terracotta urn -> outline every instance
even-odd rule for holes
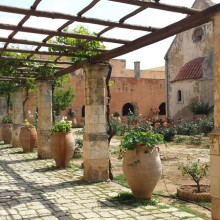
[[[5,144],[11,144],[12,142],[12,124],[8,124],[10,123],[6,124],[2,124],[1,127],[1,134],[2,140],[3,140]]]
[[[129,185],[134,196],[134,197],[142,199],[151,199],[151,198],[153,191],[161,176],[162,171],[162,167],[160,158],[159,153],[159,148],[157,147],[150,148],[145,146],[141,146],[137,145],[136,150],[127,150],[124,155],[122,166],[124,175],[127,181],[128,185]]]
[[[73,135],[72,136],[71,132],[54,132],[56,133],[52,134],[50,141],[50,147],[51,155],[55,161],[56,163],[56,167],[61,168],[63,168],[67,166],[73,156],[74,150],[74,145],[75,147]]]
[[[37,132],[35,127],[31,125],[29,125],[21,127],[20,133],[19,136],[19,140],[20,144],[23,149],[23,152],[33,152],[34,147],[36,146],[37,140]]]

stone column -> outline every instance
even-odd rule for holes
[[[109,169],[108,171],[109,163],[109,149],[106,131],[106,111],[105,102],[106,98],[105,93],[105,75],[107,72],[107,65],[97,64],[92,65],[88,65],[85,69],[85,133],[83,137],[83,147],[84,169],[84,180],[91,182],[97,182],[104,181],[108,180],[109,176]]]
[[[210,151],[210,161],[211,195],[212,202],[211,206],[212,214],[212,219],[216,220],[220,220],[220,13],[219,13],[213,18],[214,24],[214,46],[213,44],[214,52],[214,125],[214,130],[212,133],[211,139],[212,141]]]
[[[19,138],[20,131],[21,127],[24,123],[23,112],[23,92],[21,89],[20,91],[14,92],[12,94],[12,104],[13,102],[12,111],[12,122],[13,120],[12,129],[12,146],[15,147],[20,147]]]
[[[50,133],[50,129],[52,125],[52,81],[48,81],[48,80],[43,81],[39,80],[38,82],[37,80],[38,90],[37,98],[38,106],[38,127],[37,131],[38,137],[38,158],[40,159],[44,159],[51,158],[50,150],[49,147]]]
[[[4,118],[7,114],[7,96],[5,95],[0,95],[0,141],[2,141],[1,132],[1,127],[3,116]]]

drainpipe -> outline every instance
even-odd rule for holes
[[[169,106],[170,108],[169,103],[169,83],[168,79],[169,79],[168,73],[169,75],[168,64],[168,55],[166,54],[164,58],[165,60],[165,88],[166,92],[165,90],[166,96],[166,117],[169,118],[170,118],[169,111]]]
[[[134,70],[135,78],[140,78],[140,61],[135,61],[134,64]]]

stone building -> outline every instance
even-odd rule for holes
[[[137,110],[143,116],[148,117],[152,116],[151,108],[155,108],[160,110],[159,115],[165,115],[165,80],[164,67],[146,70],[140,70],[140,62],[134,62],[134,70],[126,69],[126,64],[125,60],[117,59],[111,59],[110,63],[112,67],[111,81],[114,81],[113,86],[111,86],[111,114],[117,111],[124,120],[129,111],[135,112],[133,111]],[[76,113],[76,118],[77,124],[84,123],[85,112],[84,83],[83,71],[81,70],[71,76],[71,82],[76,93],[76,97],[71,107]],[[66,114],[65,112],[62,113]]]
[[[182,118],[190,120],[193,116],[189,109],[190,104],[196,101],[202,101],[211,105],[213,105],[214,90],[213,79],[213,25],[211,21],[200,26],[181,33],[176,36],[165,56],[166,68],[166,89],[167,117],[173,119]],[[215,4],[209,0],[196,0],[192,7],[198,9],[205,9]]]

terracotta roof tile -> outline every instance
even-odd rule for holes
[[[185,80],[194,79],[198,79],[202,77],[202,64],[205,58],[206,57],[198,57],[188,62],[181,68],[179,72],[175,78],[172,82],[180,81]]]

